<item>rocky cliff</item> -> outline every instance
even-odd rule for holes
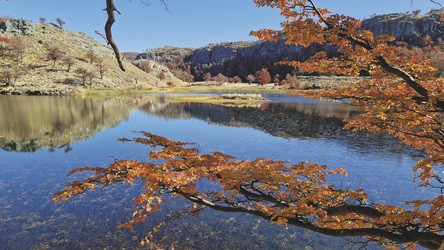
[[[230,42],[215,44],[211,44],[207,46],[192,50],[173,47],[160,48],[142,53],[136,56],[133,63],[140,66],[143,62],[150,61],[155,61],[179,67],[184,71],[188,69],[194,76],[197,81],[202,80],[204,75],[209,72],[213,77],[220,73],[229,77],[239,76],[246,82],[247,76],[266,67],[272,75],[280,74],[284,76],[293,69],[288,66],[275,64],[276,62],[286,60],[306,60],[315,53],[319,51],[326,51],[329,56],[336,55],[336,50],[334,46],[326,45],[313,44],[306,48],[301,46],[289,45],[285,45],[284,39],[277,42],[262,41],[248,42]]]
[[[394,36],[398,39],[405,41],[413,45],[418,46],[422,46],[422,38],[426,35],[428,35],[436,42],[443,39],[444,25],[438,21],[440,21],[440,16],[444,13],[444,9],[439,10],[434,10],[424,15],[408,14],[396,14],[378,15],[362,21],[362,28],[372,31],[376,36],[386,34]]]

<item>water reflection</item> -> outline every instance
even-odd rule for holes
[[[386,150],[397,152],[410,149],[398,144],[393,144],[393,138],[381,134],[376,136],[365,133],[352,133],[343,130],[343,119],[352,119],[358,117],[359,113],[356,109],[332,103],[324,103],[299,97],[291,98],[286,97],[284,103],[281,96],[269,96],[270,99],[276,98],[277,102],[264,103],[255,107],[242,107],[192,103],[182,103],[174,102],[169,96],[147,95],[139,96],[106,98],[94,97],[69,97],[5,96],[0,98],[0,147],[7,151],[24,152],[35,152],[44,148],[49,148],[51,153],[55,148],[63,148],[66,154],[73,149],[70,143],[90,138],[103,129],[115,127],[127,118],[131,111],[138,109],[148,114],[167,119],[175,119],[192,118],[205,121],[209,124],[215,124],[232,127],[247,127],[262,131],[277,137],[286,138],[324,138],[341,141],[350,146],[365,151],[370,143]]]
[[[195,118],[226,126],[249,127],[263,131],[279,137],[288,138],[295,138],[299,137],[312,138],[324,137],[334,132],[340,131],[343,125],[341,119],[352,118],[358,114],[354,109],[346,109],[334,104],[306,103],[266,103],[254,108],[229,107],[207,104],[185,103],[177,103],[171,102],[164,96],[146,96],[105,98],[89,97],[64,97],[4,96],[0,98],[0,147],[7,151],[28,152],[34,152],[44,148],[56,148],[65,147],[65,151],[69,153],[72,149],[69,143],[86,139],[93,136],[99,131],[116,126],[126,119],[132,110],[137,109],[168,119],[189,118]]]
[[[138,108],[152,99],[154,97],[147,96],[110,98],[74,97],[49,97],[27,96],[2,96],[0,99],[0,147],[7,151],[28,152],[34,152],[44,148],[54,149],[55,148],[66,147],[65,151],[68,152],[72,150],[69,143],[86,139],[93,136],[99,131],[116,126],[126,119],[131,111]]]
[[[214,124],[231,127],[246,127],[256,129],[277,137],[289,139],[295,138],[302,139],[324,138],[325,139],[338,141],[355,149],[361,152],[371,149],[376,149],[391,152],[411,151],[411,148],[401,144],[394,143],[394,138],[382,133],[351,132],[343,129],[345,124],[343,119],[355,119],[359,116],[360,112],[352,107],[345,107],[339,104],[314,102],[306,99],[296,99],[298,102],[289,102],[265,103],[256,107],[238,107],[209,104],[189,103],[170,103],[167,105],[157,106],[150,103],[143,106],[142,110],[148,114],[168,119],[193,118],[207,122],[209,124]]]
[[[175,140],[195,141],[206,151],[220,151],[244,160],[259,157],[296,162],[306,160],[332,166],[350,167],[350,177],[345,181],[355,183],[351,188],[363,187],[375,202],[399,205],[399,201],[422,195],[412,191],[411,159],[408,151],[384,136],[344,131],[341,119],[354,117],[358,114],[356,110],[338,105],[286,96],[285,102],[278,101],[254,107],[238,108],[204,104],[178,103],[166,96],[148,96],[103,98],[99,97],[34,97],[0,96],[0,145],[6,150],[0,152],[0,244],[8,249],[70,249],[138,248],[140,240],[168,211],[164,211],[133,232],[117,229],[117,224],[128,221],[132,211],[131,203],[135,193],[140,192],[141,185],[127,185],[95,192],[78,200],[76,204],[51,202],[52,193],[59,191],[73,178],[65,178],[67,172],[77,167],[94,166],[103,167],[112,162],[113,158],[146,160],[147,148],[116,142],[117,138],[134,136],[128,130],[146,130]],[[289,230],[248,216],[235,216],[231,214],[209,213],[202,214],[200,218],[188,218],[173,222],[156,235],[154,241],[158,248],[227,249],[303,249],[306,245],[318,250],[330,245],[332,249],[343,248],[344,240],[325,237],[292,226]],[[180,199],[168,203],[169,208],[175,209],[184,205]],[[53,153],[42,148],[54,148]],[[31,154],[11,152],[35,152]]]

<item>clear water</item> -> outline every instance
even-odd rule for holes
[[[232,155],[239,159],[251,159],[262,157],[296,163],[304,160],[320,164],[327,164],[332,168],[343,167],[350,173],[348,177],[333,177],[330,181],[343,187],[362,188],[369,193],[369,199],[374,202],[399,205],[405,200],[432,197],[437,194],[429,190],[414,188],[412,167],[421,153],[399,144],[392,138],[379,134],[357,133],[343,130],[341,119],[357,117],[358,111],[336,104],[324,103],[296,96],[267,95],[274,102],[250,107],[226,107],[207,104],[197,104],[170,102],[168,97],[155,95],[132,97],[97,98],[82,97],[39,97],[5,96],[0,97],[0,170],[0,249],[70,249],[139,248],[140,239],[169,212],[188,204],[180,200],[173,200],[159,213],[133,231],[117,228],[117,224],[128,221],[133,210],[132,199],[140,189],[140,185],[117,185],[113,188],[95,191],[72,202],[60,203],[51,201],[53,193],[62,190],[69,181],[82,178],[82,174],[66,177],[67,172],[77,167],[92,166],[107,166],[115,158],[145,160],[149,148],[129,143],[122,144],[116,140],[123,137],[132,138],[138,135],[130,132],[143,130],[175,140],[196,142],[203,153],[217,151]],[[208,211],[197,217],[184,217],[166,226],[153,238],[151,247],[186,249],[344,249],[348,239],[327,237],[294,227],[287,229],[247,215],[226,214]]]

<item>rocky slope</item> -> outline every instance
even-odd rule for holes
[[[127,70],[123,72],[118,67],[111,48],[100,43],[85,34],[68,31],[53,24],[35,24],[25,20],[17,19],[8,19],[0,23],[0,36],[14,41],[10,43],[0,42],[0,93],[7,94],[62,95],[87,91],[93,89],[112,89],[116,90],[139,89],[154,89],[167,86],[170,82],[175,85],[182,85],[183,83],[163,67],[154,63],[151,64],[152,69],[149,74],[141,70],[128,61],[123,61]],[[16,43],[14,39],[22,40],[24,44],[24,53],[18,57],[13,48]],[[56,47],[64,55],[55,61],[47,59],[49,52]],[[17,79],[6,84],[8,75],[18,68],[24,71],[17,75]],[[68,57],[74,58],[70,67],[64,58]],[[77,69],[91,73],[86,77]],[[159,80],[160,71],[164,73],[165,79]],[[91,53],[95,58],[91,63]]]
[[[229,42],[207,45],[207,46],[192,50],[188,48],[184,49],[173,47],[167,47],[150,50],[135,56],[134,64],[140,65],[145,61],[155,61],[163,63],[176,62],[180,62],[184,65],[190,65],[191,73],[195,76],[195,80],[199,81],[203,80],[203,75],[209,72],[213,77],[220,73],[229,77],[240,76],[245,83],[248,75],[253,74],[263,68],[267,68],[272,76],[278,74],[285,76],[286,73],[290,73],[292,69],[284,65],[275,65],[275,62],[285,60],[305,60],[320,50],[327,51],[327,54],[331,56],[337,54],[334,46],[314,44],[306,48],[301,46],[289,45],[285,45],[284,39],[277,42],[262,41],[248,42]]]
[[[424,15],[408,14],[396,14],[378,15],[362,21],[362,27],[373,32],[376,36],[379,35],[386,34],[394,36],[399,40],[405,41],[412,45],[418,46],[422,45],[422,39],[425,35],[429,35],[436,43],[443,39],[444,25],[439,23],[440,17],[444,12],[443,8],[440,10],[434,10]]]

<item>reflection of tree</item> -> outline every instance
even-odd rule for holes
[[[71,148],[69,142],[66,146],[66,150],[65,148],[64,152],[67,153],[73,150],[73,148]]]

